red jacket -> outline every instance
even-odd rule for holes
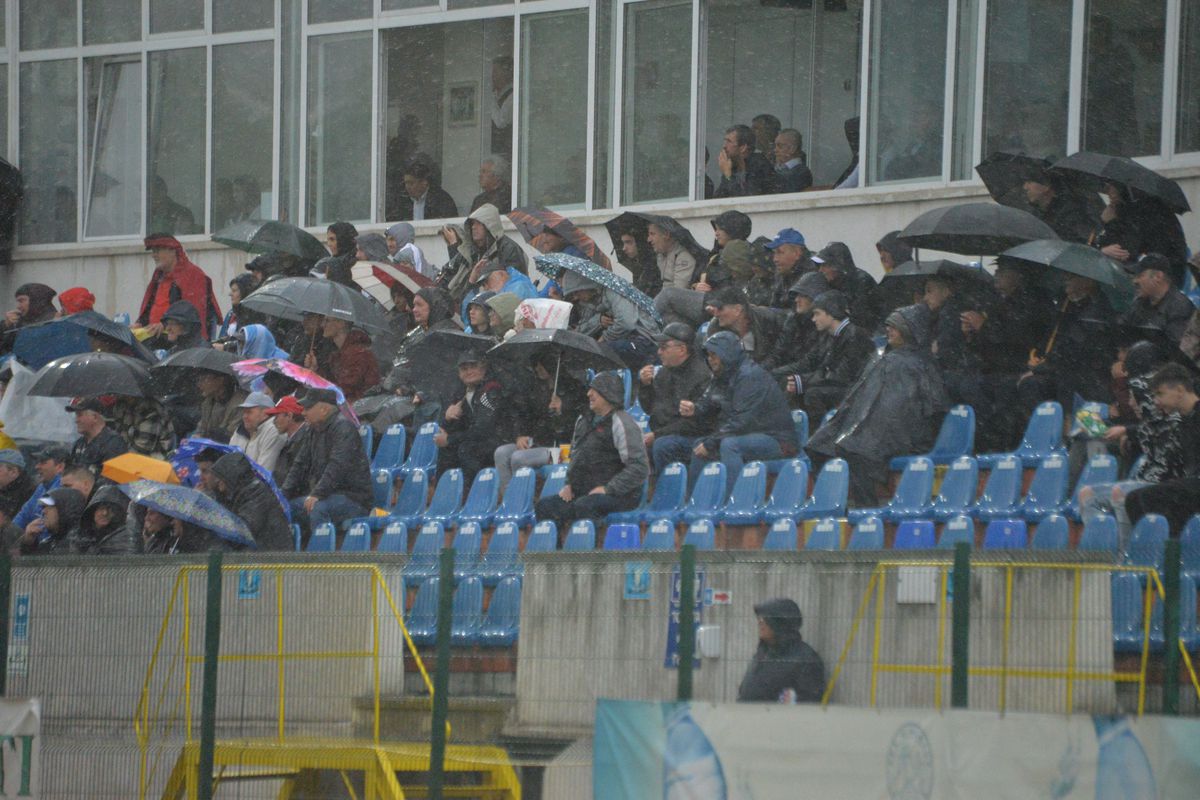
[[[208,340],[210,333],[210,324],[220,322],[222,315],[212,287],[212,281],[203,270],[189,260],[183,247],[173,236],[156,236],[145,239],[145,248],[170,247],[176,251],[176,264],[169,277],[160,269],[155,270],[145,293],[137,321],[142,326],[159,323],[162,314],[171,303],[180,300],[186,301],[196,309],[200,317],[202,335]],[[154,308],[155,300],[161,283],[166,278],[172,283],[166,303],[159,309]]]
[[[345,339],[341,348],[332,354],[330,361],[330,374],[326,377],[338,385],[345,395],[348,403],[352,403],[362,397],[366,390],[380,383],[381,377],[377,360],[370,349],[371,341],[369,336],[360,330],[352,330]]]

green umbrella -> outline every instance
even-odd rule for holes
[[[328,251],[316,237],[301,228],[286,222],[257,220],[246,220],[227,227],[212,236],[212,240],[236,249],[254,253],[269,253],[280,252],[295,255],[308,260],[316,261],[329,255]]]
[[[1056,240],[1038,240],[1019,245],[1003,252],[999,257],[1000,262],[1027,267],[1044,267],[1094,280],[1101,285],[1114,308],[1120,311],[1130,308],[1134,285],[1127,273],[1116,263],[1094,248],[1082,244]]]

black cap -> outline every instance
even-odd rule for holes
[[[507,268],[496,259],[491,259],[484,264],[480,269],[475,283],[480,283],[490,274],[494,272],[506,272]]]
[[[749,307],[750,303],[745,293],[740,289],[734,286],[728,286],[710,293],[705,299],[705,304],[718,308],[728,305],[741,305]]]
[[[68,448],[55,445],[51,445],[38,450],[33,454],[32,463],[37,464],[50,460],[56,461],[60,463],[64,463],[69,459],[70,455]]]
[[[1147,253],[1140,258],[1133,266],[1133,271],[1135,275],[1148,270],[1158,270],[1169,276],[1171,273],[1171,265],[1168,259],[1163,255],[1156,253]]]
[[[319,403],[328,403],[336,406],[338,402],[336,393],[330,389],[324,389],[310,388],[299,400],[300,405],[306,409],[311,408]]]
[[[73,413],[84,411],[93,411],[102,415],[107,415],[107,409],[98,397],[78,397],[73,399],[71,403],[65,407],[66,411]]]
[[[461,353],[458,357],[457,362],[457,366],[462,366],[470,364],[481,364],[485,361],[483,354],[473,349],[469,349]]]
[[[666,325],[660,333],[654,335],[654,340],[659,344],[664,344],[670,341],[677,341],[690,345],[694,342],[695,336],[695,332],[691,327],[684,323],[680,322],[674,322]]]

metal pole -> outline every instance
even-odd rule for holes
[[[202,682],[202,700],[199,760],[197,768],[200,800],[212,800],[214,790],[213,779],[215,740],[215,723],[218,682],[218,661],[220,646],[222,588],[222,552],[214,550],[208,554],[204,655]]]
[[[10,554],[6,552],[0,552],[0,697],[7,696],[7,673],[9,642],[9,632],[11,609],[11,580],[12,560]]]
[[[433,800],[442,800],[445,754],[447,739],[448,694],[454,578],[455,548],[450,547],[441,550],[436,642],[436,661],[433,682],[433,692],[429,781],[429,797]]]
[[[680,563],[680,608],[678,653],[679,659],[677,674],[677,700],[682,702],[691,700],[693,695],[693,665],[695,646],[695,545],[685,545],[681,548]]]
[[[1179,681],[1180,659],[1179,647],[1180,605],[1180,543],[1178,539],[1168,539],[1165,546],[1164,579],[1164,607],[1163,611],[1164,643],[1163,713],[1169,715],[1179,715]]]
[[[951,705],[956,708],[966,708],[968,703],[969,634],[970,622],[970,544],[961,541],[955,547],[952,583],[953,598],[952,619],[952,666]]]

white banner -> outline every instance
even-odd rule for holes
[[[40,702],[36,699],[0,699],[0,798],[40,798]]]

